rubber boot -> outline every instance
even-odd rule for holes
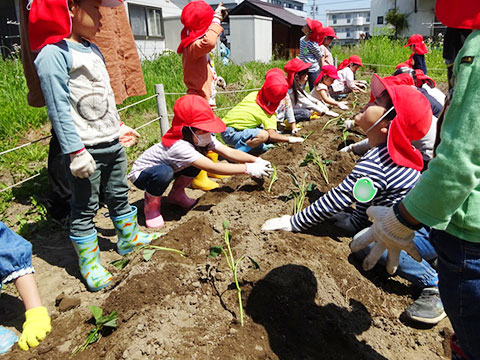
[[[219,184],[209,179],[208,178],[207,172],[205,170],[201,170],[200,172],[195,178],[192,183],[192,187],[196,189],[200,189],[204,191],[208,191],[219,187]]]
[[[218,154],[212,151],[208,151],[206,156],[215,163],[219,162],[218,161]],[[210,173],[207,173],[208,177],[220,179],[227,178],[231,177],[228,175],[222,175]]]
[[[97,231],[88,236],[80,237],[69,236],[71,240],[79,258],[79,264],[81,275],[85,280],[90,291],[97,291],[109,286],[112,280],[112,275],[100,264],[100,251],[98,246]]]
[[[189,209],[195,205],[196,200],[188,197],[185,192],[185,188],[192,183],[193,178],[181,175],[182,176],[177,177],[167,198],[168,202],[179,206],[185,209]],[[206,177],[206,171],[204,176]]]
[[[135,249],[135,247],[145,245],[160,237],[160,234],[149,234],[138,231],[137,213],[137,209],[135,206],[131,206],[132,210],[130,213],[116,217],[111,217],[118,237],[117,248],[117,252],[121,255],[126,255]]]
[[[159,228],[164,226],[164,220],[161,214],[161,196],[154,196],[145,191],[144,196],[144,207],[145,223],[147,228]]]

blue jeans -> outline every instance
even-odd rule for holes
[[[139,189],[146,191],[153,196],[161,196],[165,191],[170,183],[175,177],[182,176],[191,177],[193,178],[197,176],[200,171],[200,169],[190,166],[176,173],[175,174],[172,167],[163,164],[150,167],[142,170],[134,184]]]
[[[32,244],[11,230],[2,222],[0,222],[0,290],[1,288],[1,284],[10,281],[27,274],[33,273],[32,258]]]
[[[227,127],[225,131],[221,135],[226,145],[232,146],[237,148],[245,144],[245,142],[256,137],[259,134],[260,130],[259,128],[247,129],[242,130],[238,130],[232,127]]]
[[[444,308],[452,324],[461,347],[468,359],[480,359],[480,260],[480,243],[467,242],[443,231],[433,230],[430,238],[438,254],[439,291]]]
[[[414,242],[420,254],[423,258],[421,262],[418,262],[405,252],[403,250],[400,255],[399,265],[396,274],[409,281],[414,285],[422,289],[426,287],[438,286],[438,274],[426,260],[434,260],[438,255],[429,240],[429,230],[423,228],[415,232]],[[362,258],[364,258],[370,251],[373,244],[370,244],[367,248],[355,254]],[[387,259],[387,250],[382,255],[378,263],[382,265],[386,265]]]

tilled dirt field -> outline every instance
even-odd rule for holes
[[[163,201],[163,212],[166,222],[162,237],[155,244],[185,251],[186,257],[157,251],[148,263],[139,254],[121,271],[107,263],[121,257],[115,251],[116,239],[111,222],[102,208],[96,218],[103,264],[114,274],[115,283],[111,288],[95,293],[88,292],[81,280],[75,253],[68,239],[68,231],[62,230],[32,236],[36,277],[44,302],[52,316],[52,332],[39,347],[27,353],[17,349],[2,357],[6,359],[68,359],[75,348],[84,342],[93,323],[88,305],[101,306],[106,314],[114,310],[118,311],[118,328],[76,355],[76,359],[416,359],[442,359],[449,356],[448,338],[452,331],[448,318],[431,329],[404,322],[402,313],[419,293],[400,277],[388,277],[380,266],[368,273],[362,270],[359,262],[351,256],[348,246],[350,240],[329,224],[320,226],[309,234],[260,231],[264,220],[292,212],[292,200],[285,201],[293,187],[290,172],[315,184],[318,189],[309,195],[311,201],[341,182],[355,164],[356,156],[337,152],[341,144],[341,130],[334,124],[321,131],[327,118],[305,123],[301,135],[314,131],[303,144],[280,145],[262,156],[277,165],[279,179],[267,193],[268,179],[262,184],[246,176],[237,176],[221,180],[221,187],[209,193],[188,189],[188,195],[200,198],[197,204],[190,212],[183,212]],[[245,317],[245,327],[240,326],[236,291],[232,277],[223,257],[209,258],[209,247],[223,244],[222,220],[229,220],[232,234],[232,246],[236,259],[245,253],[257,261],[261,269],[256,271],[247,259],[241,263],[238,276],[241,286]],[[10,285],[2,295],[0,309],[1,323],[19,332],[24,319],[22,303],[15,295],[14,288]],[[300,167],[300,163],[314,145],[321,157],[332,161],[327,167],[330,184],[326,183],[315,164]],[[143,193],[132,188],[131,203],[143,209]],[[143,212],[139,210],[140,225],[144,225]],[[358,141],[353,134],[348,139]]]

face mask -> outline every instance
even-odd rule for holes
[[[370,131],[384,119],[394,108],[393,106],[383,115],[372,125],[365,131],[365,135],[366,134]]]
[[[195,133],[190,127],[190,130],[195,138],[196,138],[197,142],[196,146],[203,147],[207,146],[212,140],[212,138],[211,133],[208,133],[200,135],[195,134]]]

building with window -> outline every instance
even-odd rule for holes
[[[326,23],[323,25],[332,27],[338,37],[337,43],[342,44],[354,43],[368,35],[370,32],[370,8],[361,8],[363,9],[341,10],[326,10]]]

